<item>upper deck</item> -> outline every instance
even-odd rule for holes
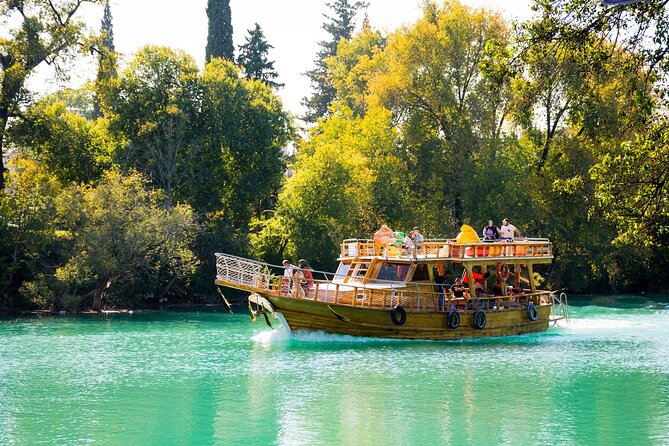
[[[448,239],[438,239],[426,240],[422,243],[415,245],[399,243],[380,244],[371,240],[353,239],[344,240],[341,244],[339,260],[366,259],[380,258],[386,260],[392,259],[398,261],[421,262],[448,261],[464,263],[527,261],[533,261],[537,263],[544,263],[553,259],[552,244],[547,238],[525,238],[520,239],[485,242],[481,241],[463,243]]]

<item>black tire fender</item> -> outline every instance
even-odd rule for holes
[[[402,325],[406,322],[407,318],[407,313],[405,309],[399,305],[396,305],[391,311],[391,318],[392,322],[396,325]]]

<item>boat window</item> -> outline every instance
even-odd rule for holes
[[[412,281],[424,281],[429,280],[429,274],[427,264],[418,264],[414,272],[412,279]]]
[[[343,280],[346,276],[351,265],[351,263],[347,263],[341,262],[338,267],[334,277],[334,280]]]
[[[404,281],[409,269],[409,265],[396,264],[390,263],[383,263],[381,267],[377,276],[377,280],[398,281]]]

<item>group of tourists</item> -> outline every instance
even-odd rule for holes
[[[306,294],[314,285],[313,270],[305,259],[300,259],[297,264],[297,266],[291,264],[289,260],[285,259],[282,263],[284,270],[284,287],[284,292],[290,290],[290,294],[294,297],[304,298]]]
[[[484,241],[505,240],[513,240],[515,232],[520,238],[521,236],[520,231],[514,225],[510,224],[509,219],[505,218],[501,227],[498,228],[494,223],[493,220],[489,220],[487,225],[483,228],[482,233],[483,239]]]

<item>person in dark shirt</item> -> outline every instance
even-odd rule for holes
[[[489,220],[487,226],[483,227],[482,233],[484,241],[489,241],[498,240],[500,237],[500,232],[498,228],[494,224],[493,220]]]
[[[465,297],[466,288],[462,283],[461,278],[456,278],[455,283],[451,288],[452,293],[455,298],[461,298]]]

